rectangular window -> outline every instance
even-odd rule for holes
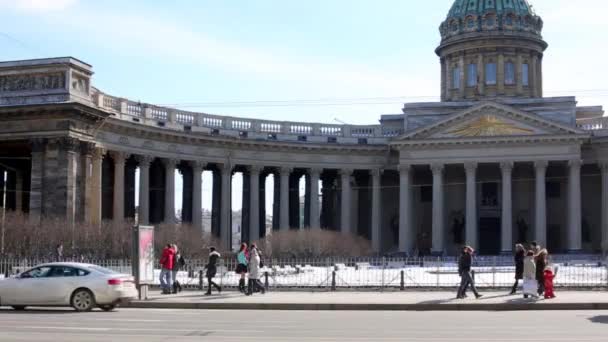
[[[460,68],[456,67],[457,68],[453,68],[452,87],[454,89],[459,89],[460,87]]]
[[[509,62],[508,61],[505,65],[505,84],[508,85],[514,85],[515,83],[515,67],[513,63]]]
[[[477,64],[468,64],[467,77],[467,86],[469,87],[473,87],[477,85]]]
[[[529,65],[527,64],[523,64],[522,67],[522,80],[523,86],[529,86]]]
[[[497,81],[496,80],[496,76],[497,72],[496,63],[488,63],[487,65],[486,63],[485,74],[486,84],[489,85],[496,85]]]

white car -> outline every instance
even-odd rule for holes
[[[23,310],[28,306],[70,306],[79,311],[90,311],[97,306],[105,311],[111,311],[118,305],[136,298],[138,293],[132,276],[117,273],[113,271],[96,265],[79,263],[49,263],[37,266],[14,277],[0,280],[0,306],[10,306],[17,310]]]

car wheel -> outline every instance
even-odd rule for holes
[[[101,305],[98,307],[104,311],[109,312],[113,311],[116,307],[116,305],[111,304],[109,305]]]
[[[78,289],[73,293],[71,301],[71,305],[76,311],[83,312],[91,311],[95,306],[95,300],[93,294],[89,290],[85,289]]]
[[[13,309],[17,311],[24,311],[26,307],[27,306],[12,306]]]

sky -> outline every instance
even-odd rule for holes
[[[437,101],[439,94],[440,67],[434,51],[440,40],[438,28],[454,0],[415,1],[411,0],[318,0],[296,1],[274,0],[144,0],[0,0],[0,60],[16,60],[47,57],[72,56],[92,65],[95,72],[93,85],[106,93],[139,101],[214,114],[266,119],[331,123],[376,124],[381,114],[399,114],[405,102]],[[608,72],[603,59],[608,53],[606,41],[608,2],[601,0],[530,0],[545,24],[543,35],[549,45],[543,64],[545,96],[577,95],[580,105],[602,105],[608,103]]]

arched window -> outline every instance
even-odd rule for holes
[[[506,85],[514,85],[515,83],[515,66],[513,62],[509,61],[508,60],[505,64],[505,80],[504,80]]]
[[[529,86],[529,65],[527,61],[522,64],[522,82],[523,86]]]
[[[497,66],[495,62],[491,61],[491,62],[487,63],[485,67],[485,80],[487,85],[496,85],[497,81],[496,82],[497,76]]]
[[[460,76],[461,76],[460,72],[460,68],[456,65],[455,64],[452,70],[452,88],[455,89],[460,89]]]
[[[507,15],[505,19],[505,25],[510,28],[512,27],[514,23],[514,19],[512,15]]]
[[[459,26],[457,21],[452,21],[450,25],[451,25],[451,28],[452,32],[457,32],[459,30]]]
[[[477,64],[473,63],[471,63],[467,65],[467,87],[473,87],[477,85]]]
[[[485,26],[488,28],[493,28],[496,24],[496,19],[494,15],[489,15],[485,17]]]
[[[476,28],[476,21],[474,17],[468,17],[466,20],[467,25],[467,29],[471,30]]]

